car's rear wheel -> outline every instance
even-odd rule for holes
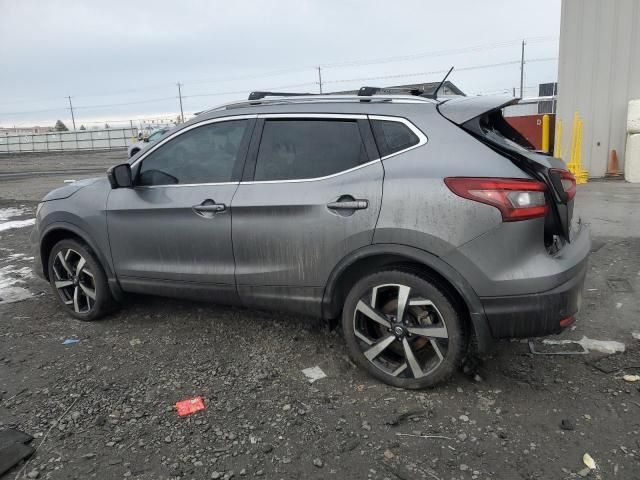
[[[370,275],[357,282],[348,295],[343,310],[343,330],[350,355],[355,362],[375,377],[393,386],[412,389],[428,387],[448,379],[460,365],[466,346],[466,334],[460,312],[437,283],[409,272],[390,270]]]
[[[113,306],[113,300],[103,268],[87,246],[73,239],[64,239],[55,244],[50,253],[48,265],[49,279],[56,298],[67,312],[74,317],[84,321],[96,320],[110,311]]]

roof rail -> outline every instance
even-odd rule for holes
[[[259,106],[314,103],[344,103],[365,102],[388,103],[436,103],[433,100],[418,96],[402,95],[377,95],[373,96],[341,95],[326,95],[312,94],[307,96],[297,95],[290,95],[287,97],[280,97],[269,99],[263,99],[243,101],[235,101],[223,104],[216,107],[199,112],[201,114],[224,110],[239,108],[245,108]]]
[[[383,89],[383,91],[398,92],[398,93],[402,92],[409,95],[415,96],[419,96],[425,93],[421,90],[413,88],[401,87],[378,87],[362,86],[358,92],[358,96],[373,96]]]
[[[250,101],[255,100],[259,100],[266,97],[283,97],[304,96],[310,96],[315,94],[307,93],[298,93],[278,92],[258,91],[254,91],[249,94],[248,100]]]

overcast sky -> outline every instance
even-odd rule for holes
[[[72,1],[0,0],[0,126],[51,125],[58,117],[71,126],[67,95],[72,95],[77,126],[170,115],[175,117],[179,112],[176,82],[183,83],[185,115],[231,100],[245,99],[248,91],[280,87],[284,91],[318,91],[316,66],[321,65],[325,92],[350,89],[366,85],[384,86],[439,80],[450,65],[460,69],[449,78],[468,94],[491,93],[519,87],[519,64],[512,63],[520,60],[520,39],[527,38],[525,77],[526,95],[536,96],[538,83],[556,81],[561,0],[459,0],[454,2],[422,0],[369,1],[343,0],[202,1],[194,0],[139,2],[128,0]]]

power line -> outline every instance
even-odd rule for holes
[[[104,108],[118,106],[125,106],[139,104],[159,102],[160,101],[173,100],[177,97],[171,96],[173,97],[167,97],[151,99],[131,102],[108,104],[89,105],[77,106],[75,108],[76,110],[80,109],[99,108]]]
[[[519,39],[452,49],[424,52],[406,55],[394,56],[364,60],[358,60],[321,64],[321,68],[329,69],[380,64],[406,61],[425,58],[460,54],[507,47],[519,44],[523,40]],[[225,77],[215,79],[190,81],[185,83],[193,85],[243,80],[250,80],[283,75],[288,73],[306,71],[319,68],[315,66],[299,66],[283,69],[275,70],[257,74]],[[74,98],[83,98],[120,95],[150,90],[169,89],[170,83],[160,87],[160,85],[109,93],[94,94],[74,96]],[[525,37],[526,42],[530,44],[541,43],[558,40],[556,36]],[[0,102],[0,105],[23,103],[23,101]],[[37,100],[42,101],[53,100],[54,98]]]
[[[272,71],[260,74],[252,74],[240,76],[217,78],[219,79],[193,81],[187,82],[190,85],[195,85],[211,83],[215,83],[240,80],[262,78],[277,76],[298,71],[305,71],[315,67],[294,67],[292,68]]]
[[[431,75],[442,74],[447,72],[447,70],[437,70],[425,72],[416,72],[377,76],[351,78],[343,79],[323,80],[321,76],[321,67],[317,67],[319,75],[319,82],[307,82],[267,88],[267,90],[272,90],[294,88],[305,86],[318,85],[322,86],[328,84],[390,79],[419,76],[424,77]],[[178,97],[166,97],[127,102],[105,104],[87,105],[83,105],[71,107],[76,110],[83,109],[95,109],[134,105],[172,100],[177,98],[181,99],[213,96],[234,95],[246,94],[250,89],[190,95],[181,95],[182,82],[178,89]],[[489,64],[485,64],[463,67],[458,67],[454,70],[457,72],[498,67],[521,64],[523,59]],[[16,112],[2,112],[0,115],[7,116],[51,112],[59,112],[65,108],[48,109]],[[559,57],[546,57],[540,58],[527,59],[527,63],[551,61],[557,60]]]
[[[419,53],[401,56],[395,56],[359,61],[348,61],[329,64],[321,64],[322,68],[340,68],[354,66],[360,66],[411,60],[429,57],[434,57],[474,52],[479,51],[518,45],[522,42],[522,39],[487,44],[483,44],[474,46]],[[557,37],[531,37],[526,40],[530,43],[540,43],[546,41],[557,40]]]
[[[324,83],[337,83],[354,82],[370,80],[375,80],[399,78],[417,76],[426,76],[446,73],[448,69],[440,70],[425,72],[418,72],[397,74],[371,77],[362,77],[346,79],[330,80],[325,80]],[[513,60],[504,62],[463,67],[456,67],[454,72],[491,68],[519,64],[521,60]],[[557,60],[557,57],[547,57],[528,60],[528,63]]]
[[[211,96],[234,95],[238,95],[245,94],[251,90],[246,88],[245,90],[241,90],[221,92],[210,93],[189,95],[183,95],[183,98],[188,98],[207,97]],[[262,90],[277,90],[282,89],[295,88],[305,86],[317,85],[317,82],[307,82],[305,83],[293,84],[281,86],[267,87]]]

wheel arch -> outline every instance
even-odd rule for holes
[[[477,340],[479,351],[486,351],[492,340],[482,305],[474,290],[462,276],[454,269],[436,256],[418,248],[396,244],[374,244],[360,249],[344,258],[340,262],[331,273],[325,287],[322,303],[322,316],[327,319],[336,318],[340,313],[350,286],[365,275],[375,272],[387,267],[402,268],[423,276],[435,279],[460,306],[466,310],[467,320],[472,328]]]
[[[95,243],[87,233],[80,228],[73,224],[64,222],[57,222],[48,226],[41,236],[39,246],[39,253],[42,264],[43,273],[46,279],[49,280],[48,263],[51,250],[56,243],[64,239],[74,239],[83,243],[88,246],[95,255],[103,268],[107,277],[110,288],[115,297],[119,292],[113,292],[115,276],[110,264],[105,257],[102,251],[96,247]]]

